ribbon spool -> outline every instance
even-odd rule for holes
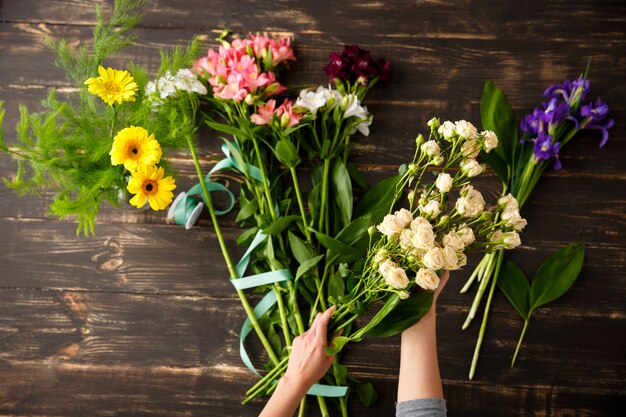
[[[204,204],[192,198],[191,195],[199,194],[206,204],[200,183],[196,184],[186,192],[181,192],[173,202],[168,213],[167,217],[174,220],[177,225],[183,225],[187,231],[193,226],[201,214]],[[235,204],[235,197],[225,185],[205,179],[205,183],[209,192],[222,191],[228,195],[230,200],[229,206],[224,210],[215,210],[215,215],[220,216],[226,214],[232,210]]]

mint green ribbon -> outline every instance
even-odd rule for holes
[[[258,231],[249,247],[236,266],[235,269],[240,278],[230,280],[234,287],[238,290],[242,290],[289,280],[293,279],[291,272],[287,269],[267,272],[246,277],[242,277],[249,263],[253,250],[267,239],[267,235],[263,234],[262,231]],[[252,363],[248,354],[245,348],[245,341],[253,328],[250,319],[247,317],[242,326],[240,334],[240,356],[246,367],[259,377],[261,376]],[[343,397],[347,392],[348,386],[333,386],[321,384],[314,384],[306,394],[325,397]],[[271,291],[252,309],[255,317],[260,318],[276,304],[277,300],[277,295],[275,291]]]

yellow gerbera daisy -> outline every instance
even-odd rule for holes
[[[121,104],[125,101],[135,101],[135,96],[138,86],[128,71],[122,70],[117,70],[110,68],[106,69],[99,65],[98,70],[100,76],[87,79],[84,84],[88,85],[88,91],[93,94],[98,96],[107,104],[112,106],[114,102]]]
[[[129,203],[138,208],[144,207],[147,197],[150,207],[154,210],[161,210],[166,208],[173,200],[173,195],[172,190],[176,189],[175,180],[170,176],[163,178],[164,172],[162,167],[151,166],[141,169],[134,173],[127,187],[128,191],[136,195],[130,199]]]
[[[132,172],[144,166],[152,166],[158,163],[162,155],[162,151],[158,142],[151,133],[148,137],[148,131],[142,127],[130,126],[119,131],[113,140],[113,144],[110,153],[112,165],[118,165],[123,164],[126,169]]]

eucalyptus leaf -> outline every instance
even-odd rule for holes
[[[324,258],[324,255],[320,255],[313,258],[307,260],[300,265],[297,270],[295,279],[296,278],[297,279],[303,275],[305,273],[312,268],[323,258]]]
[[[502,90],[496,87],[489,79],[484,86],[481,104],[481,121],[483,129],[495,131],[499,142],[495,151],[504,161],[507,165],[512,165],[518,136],[517,124],[513,110]]]
[[[291,215],[289,216],[281,217],[277,219],[270,225],[263,229],[263,233],[268,235],[272,235],[280,233],[294,221],[300,220],[300,215]]]
[[[384,215],[388,213],[393,201],[397,185],[402,177],[397,175],[382,180],[365,194],[357,204],[354,210],[354,217],[359,217],[371,212],[384,211]]]
[[[527,278],[522,270],[514,263],[510,261],[506,261],[501,270],[497,282],[498,286],[509,302],[525,321],[530,318],[530,286]]]
[[[399,301],[396,307],[388,314],[375,326],[369,331],[368,335],[378,337],[389,337],[400,333],[419,321],[431,308],[433,299],[433,292],[429,291],[413,293],[408,299]]]
[[[334,200],[336,203],[339,210],[339,217],[343,226],[348,225],[352,216],[353,206],[353,201],[352,186],[349,173],[342,161],[338,159],[334,165],[332,170],[331,177],[334,193]]]
[[[549,255],[539,267],[533,279],[530,290],[530,312],[541,306],[553,301],[563,295],[573,284],[581,271],[585,254],[585,246],[583,242],[568,245]]]

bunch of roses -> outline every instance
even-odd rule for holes
[[[164,178],[164,169],[157,166],[162,156],[162,152],[159,142],[144,127],[132,126],[120,130],[114,138],[110,153],[111,165],[122,165],[132,174],[127,187],[129,192],[135,195],[130,199],[129,203],[139,208],[143,207],[147,200],[152,210],[161,210],[165,208],[172,202],[173,196],[172,190],[176,188],[174,179],[170,176]],[[124,102],[134,102],[138,86],[129,71],[98,67],[99,77],[90,78],[84,82],[88,87],[89,92],[98,96],[111,107],[116,103],[120,105]]]
[[[382,81],[390,79],[390,61],[386,59],[381,58],[375,61],[370,57],[370,52],[355,45],[346,45],[341,53],[337,52],[332,52],[329,56],[329,62],[324,68],[325,73],[333,80],[344,80],[350,83],[356,83],[365,86],[375,79]]]
[[[596,129],[601,131],[602,137],[599,147],[604,146],[608,140],[608,130],[614,125],[614,120],[608,117],[609,107],[599,98],[581,106],[589,90],[589,81],[582,76],[575,80],[566,80],[561,84],[555,84],[550,86],[545,90],[544,95],[548,100],[525,116],[520,125],[521,130],[527,133],[534,145],[533,152],[535,162],[543,161],[555,158],[555,163],[554,167],[557,171],[561,166],[558,154],[562,146],[570,138],[563,138],[557,137],[557,129],[562,122],[569,121],[573,123],[575,132],[584,129]]]
[[[276,39],[250,34],[248,38],[242,39],[236,39],[229,43],[223,40],[217,51],[210,49],[206,57],[201,58],[195,62],[192,70],[200,76],[207,78],[215,97],[225,100],[232,100],[239,102],[245,100],[249,105],[258,100],[279,94],[286,89],[276,80],[276,72],[283,66],[296,59],[290,44],[290,38],[286,37]]]

